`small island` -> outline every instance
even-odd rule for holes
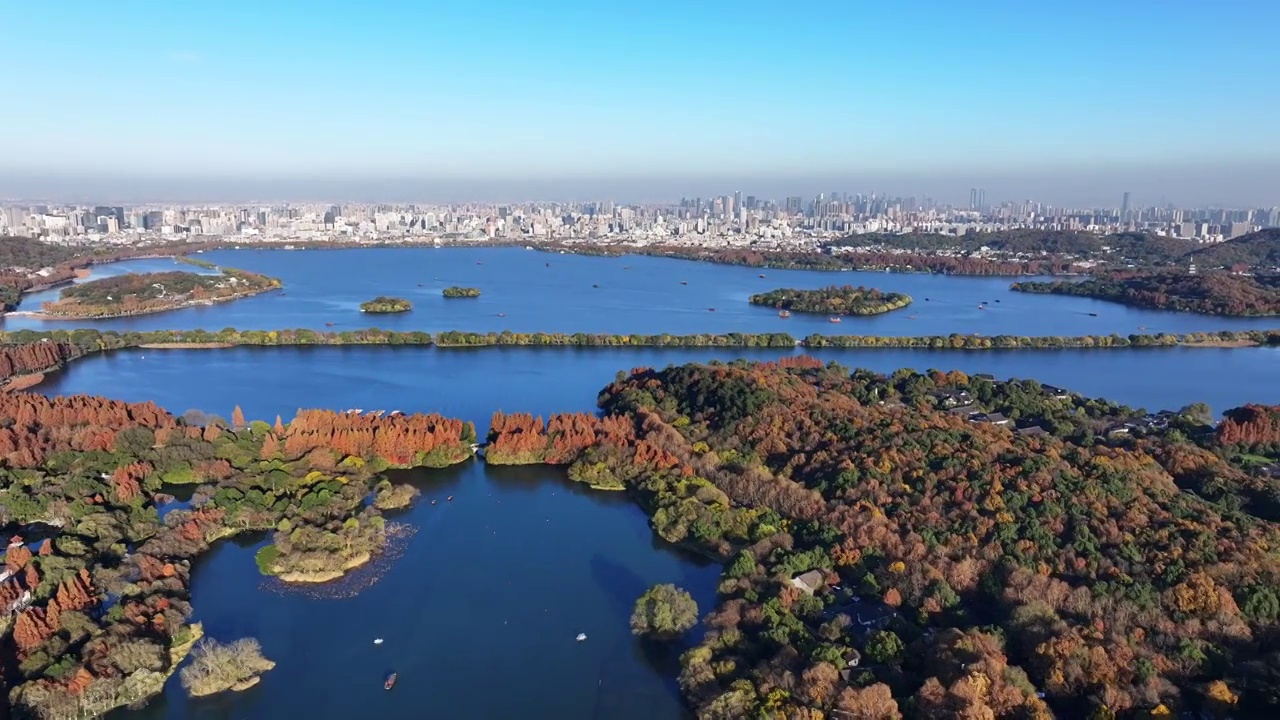
[[[133,273],[86,282],[65,288],[57,301],[43,303],[40,315],[51,318],[84,319],[101,319],[149,314],[228,301],[259,294],[280,288],[280,280],[255,273],[225,268],[220,274],[203,274],[181,271],[137,274]]]
[[[360,311],[367,313],[398,313],[408,311],[412,309],[412,304],[407,300],[402,298],[383,296],[379,296],[360,305]]]
[[[1214,315],[1251,317],[1280,315],[1280,276],[1252,276],[1215,272],[1200,274],[1178,271],[1149,273],[1112,273],[1081,281],[1027,282],[1013,283],[1009,289],[1023,293],[1068,295],[1093,298],[1139,307]]]
[[[833,285],[825,288],[810,290],[783,288],[764,293],[752,295],[749,299],[750,304],[769,306],[780,310],[829,315],[833,316],[852,315],[860,316],[881,314],[905,307],[912,302],[912,297],[899,293],[887,293],[874,288]]]
[[[480,289],[472,287],[449,286],[442,291],[443,298],[476,298],[480,297],[481,293]]]
[[[180,673],[180,681],[191,697],[201,697],[227,691],[243,691],[259,683],[261,673],[275,668],[275,663],[263,656],[260,644],[256,639],[246,638],[226,644],[207,638],[196,645],[191,655],[191,661]]]

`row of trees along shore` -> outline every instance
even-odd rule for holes
[[[1280,329],[1184,333],[1077,336],[950,335],[906,336],[810,335],[800,340],[786,333],[748,333],[669,335],[561,333],[468,332],[448,331],[434,334],[416,331],[399,332],[373,328],[335,332],[300,329],[272,330],[239,330],[228,328],[219,331],[171,330],[124,332],[83,329],[43,331],[24,330],[0,332],[1,366],[14,375],[51,369],[80,354],[135,347],[192,347],[327,345],[409,345],[460,348],[507,346],[562,347],[667,347],[818,348],[1028,349],[1170,347],[1183,346],[1280,346]],[[36,343],[66,345],[55,353],[16,349]]]

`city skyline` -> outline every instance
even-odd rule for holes
[[[1280,65],[1280,51],[1266,43],[1230,43],[1205,33],[1202,9],[1178,4],[1080,2],[1065,13],[1058,7],[993,0],[963,6],[934,1],[887,5],[834,4],[817,13],[784,12],[765,2],[648,3],[642,8],[560,1],[534,6],[502,0],[288,7],[232,0],[214,14],[161,2],[21,4],[5,13],[10,39],[0,51],[12,68],[0,130],[0,196],[103,196],[102,187],[115,185],[124,200],[556,200],[604,195],[649,201],[709,192],[712,187],[755,185],[759,194],[813,193],[836,182],[898,194],[960,195],[977,184],[1002,197],[1038,197],[1062,204],[1091,204],[1125,191],[1182,204],[1267,204],[1280,198],[1280,151],[1269,131],[1280,97],[1259,90],[1257,79]],[[1225,0],[1213,12],[1264,28],[1280,21],[1280,7]],[[103,42],[68,31],[69,14]]]

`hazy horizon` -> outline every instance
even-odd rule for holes
[[[924,198],[955,205],[967,205],[970,188],[983,189],[987,203],[1030,200],[1062,208],[1119,207],[1123,194],[1129,192],[1132,206],[1229,207],[1272,207],[1280,204],[1280,162],[1228,168],[1198,165],[1073,170],[1052,174],[956,174],[943,175],[877,174],[816,177],[745,177],[741,176],[665,177],[438,178],[338,175],[325,177],[111,176],[17,175],[0,171],[0,202],[37,202],[83,204],[334,202],[373,203],[498,203],[611,201],[636,204],[677,202],[682,198],[709,198],[736,192],[774,201],[797,194],[807,200],[819,193],[841,192]]]
[[[1195,4],[1082,0],[1070,6],[986,0],[961,6],[942,0],[882,4],[836,3],[808,13],[757,0],[683,2],[650,0],[641,7],[556,0],[533,5],[506,0],[377,1],[320,8],[229,0],[217,9],[151,0],[119,4],[71,0],[61,3],[19,3],[8,9],[0,59],[9,66],[0,125],[0,197],[98,202],[362,201],[417,202],[606,199],[640,203],[735,192],[773,198],[835,191],[925,196],[963,205],[971,187],[985,188],[988,202],[1031,199],[1061,206],[1117,206],[1124,191],[1138,204],[1280,206],[1280,144],[1273,140],[1280,95],[1261,89],[1280,64],[1280,47],[1266,42],[1237,42],[1205,32],[1206,10]],[[1259,28],[1280,25],[1280,5],[1220,0],[1211,13]],[[68,31],[68,16],[93,36]]]

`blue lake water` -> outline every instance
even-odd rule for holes
[[[382,578],[353,597],[320,600],[305,592],[281,591],[259,575],[251,557],[263,538],[241,538],[221,543],[199,563],[192,580],[195,616],[216,639],[256,636],[278,666],[248,692],[193,701],[185,698],[175,676],[161,699],[123,718],[346,718],[362,714],[382,718],[678,718],[685,715],[674,684],[678,653],[633,641],[626,626],[632,602],[650,583],[673,582],[690,589],[704,611],[712,605],[718,569],[656,541],[643,514],[623,495],[583,490],[554,468],[490,468],[471,462],[451,469],[409,474],[424,491],[418,504],[392,518],[417,530],[367,575]],[[1130,310],[1106,303],[1001,293],[1008,281],[919,275],[874,275],[763,271],[652,258],[586,258],[513,250],[244,251],[204,254],[208,260],[283,277],[286,291],[225,305],[92,324],[117,328],[321,327],[340,320],[351,328],[374,324],[353,307],[376,294],[405,295],[419,304],[410,315],[376,318],[384,328],[634,332],[831,331],[824,318],[779,320],[771,311],[746,306],[745,295],[767,287],[859,283],[912,293],[918,318],[845,319],[840,331],[909,334],[961,332],[1048,334],[1214,329],[1259,325]],[[190,408],[228,416],[236,403],[253,419],[288,418],[300,407],[433,411],[474,421],[483,435],[492,411],[594,411],[597,392],[620,370],[693,361],[778,358],[790,350],[334,347],[124,351],[87,358],[52,376],[38,390],[51,394],[94,393],[126,400],[153,400],[178,414]],[[817,357],[887,372],[900,367],[953,369],[1031,378],[1152,410],[1206,401],[1218,412],[1245,402],[1280,402],[1280,349],[1181,349],[946,352],[911,350],[823,350]],[[438,288],[450,284],[477,285],[486,293],[480,300],[443,301]],[[393,692],[382,690],[382,678],[393,669],[401,675]],[[976,311],[976,302],[1000,297],[999,311]],[[41,326],[31,318],[9,318],[6,328]]]
[[[1148,332],[1182,332],[1280,326],[1275,318],[1222,318],[1136,309],[1084,298],[1022,294],[1007,290],[1012,279],[920,274],[790,271],[748,268],[642,256],[608,258],[531,251],[515,248],[391,248],[338,250],[229,250],[201,254],[203,260],[280,277],[284,289],[229,303],[146,316],[92,321],[92,327],[118,329],[276,329],[280,328],[343,329],[376,326],[394,330],[637,333],[789,332],[798,337],[812,333],[887,335],[891,336],[963,333],[1030,335],[1077,335]],[[916,302],[904,309],[875,317],[849,317],[836,326],[823,317],[800,313],[783,320],[771,309],[747,304],[749,295],[780,287],[816,288],[832,284],[864,285],[911,295]],[[360,314],[358,304],[379,295],[404,296],[416,305],[410,313],[375,316]],[[94,268],[95,274],[172,269],[176,264],[165,260],[142,260]],[[66,327],[67,323],[13,315],[4,321],[4,329]],[[484,293],[477,299],[443,299],[440,291],[449,285],[476,286]],[[19,310],[38,310],[41,302],[57,297],[55,290],[28,297]]]

